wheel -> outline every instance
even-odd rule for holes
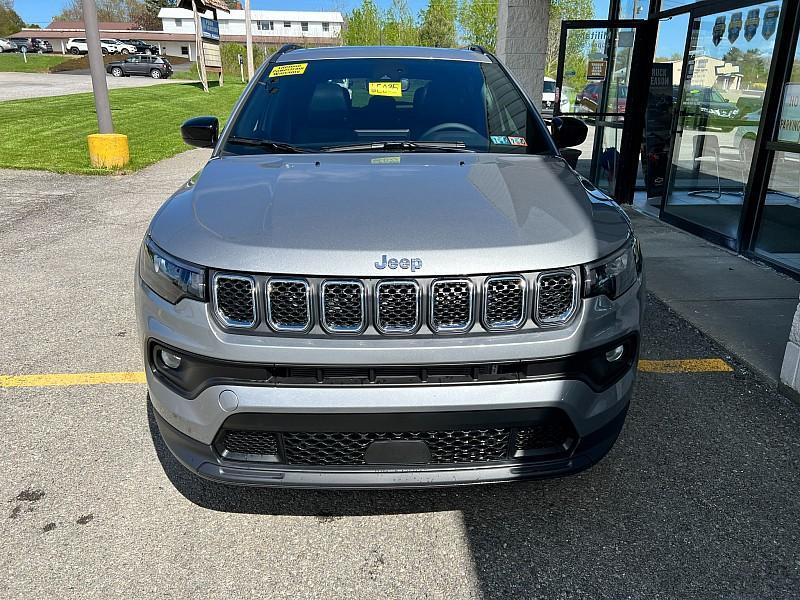
[[[38,54],[44,54],[44,50],[40,48],[37,51]]]
[[[78,48],[77,47],[73,47],[69,49],[69,52],[74,55],[78,55],[80,52]]]
[[[101,48],[101,51],[103,55],[107,55],[108,53],[108,49],[104,48]]]
[[[127,48],[123,48],[121,52],[123,53],[121,54],[129,54],[129,52]]]
[[[162,74],[160,70],[156,69],[152,69],[150,73],[151,78],[155,79],[159,79],[162,78]]]
[[[123,70],[119,67],[113,67],[111,71],[112,76],[117,77],[121,77],[124,75]]]

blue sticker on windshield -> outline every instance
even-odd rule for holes
[[[509,137],[505,136],[490,136],[491,142],[494,144],[506,145],[510,145]]]

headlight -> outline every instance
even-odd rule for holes
[[[202,301],[206,301],[206,274],[203,268],[183,262],[169,255],[156,246],[149,237],[143,242],[139,258],[139,270],[142,280],[157,294],[166,300],[174,304],[186,297]]]
[[[629,242],[620,250],[602,260],[584,267],[584,285],[583,296],[587,297],[605,295],[612,299],[616,299],[628,290],[638,279],[642,271],[642,257],[638,240],[633,235]]]

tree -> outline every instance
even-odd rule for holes
[[[456,0],[430,0],[428,7],[421,11],[421,25],[419,31],[420,44],[424,46],[439,47],[454,47],[456,43],[456,27],[457,7]]]
[[[382,35],[381,43],[388,45],[417,45],[419,42],[418,30],[413,16],[408,7],[406,0],[393,0],[392,4],[383,16],[381,20]]]
[[[14,10],[12,0],[0,0],[0,36],[5,36],[16,33],[25,27],[25,23]]]
[[[548,32],[547,51],[545,65],[545,74],[554,78],[557,68],[562,19],[563,20],[591,19],[594,15],[593,0],[550,0],[550,6]],[[566,62],[570,63],[570,56],[577,61],[578,57],[582,57],[579,62],[586,62],[583,54],[585,45],[588,41],[588,37],[583,30],[572,30],[568,41]]]
[[[142,0],[97,0],[97,11],[98,21],[103,22],[126,22],[132,20],[132,13],[142,4]],[[54,17],[54,20],[77,21],[83,20],[82,0],[67,0],[61,13]]]
[[[162,7],[174,7],[176,3],[175,0],[144,0],[138,3],[138,6],[131,8],[130,20],[138,25],[141,29],[154,31],[158,31],[162,30],[162,21],[157,17]]]
[[[462,0],[458,12],[458,22],[461,28],[464,41],[468,44],[478,44],[490,51],[494,51],[497,37],[497,22],[498,0]]]
[[[361,6],[355,9],[347,16],[343,33],[343,39],[346,45],[377,45],[381,43],[381,21],[379,11],[373,0],[362,0]]]

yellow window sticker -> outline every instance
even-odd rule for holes
[[[376,96],[402,97],[402,86],[401,82],[379,81],[381,82],[369,82],[369,87],[368,89],[369,95]]]
[[[270,72],[269,77],[279,77],[293,75],[303,75],[309,63],[293,63],[295,64],[278,65],[274,66]]]

